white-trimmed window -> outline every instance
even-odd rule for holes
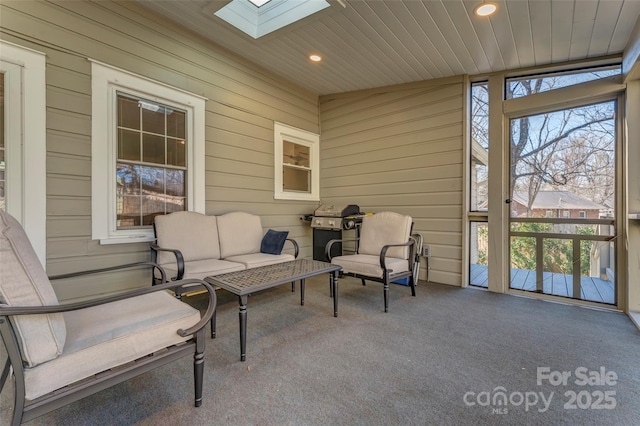
[[[275,181],[274,199],[319,201],[319,135],[279,123],[274,123],[274,131],[275,155],[274,160],[275,170],[274,183]]]
[[[155,216],[182,210],[204,212],[204,122],[205,98],[99,62],[92,61],[92,238],[100,240],[102,244],[149,241],[153,239],[152,223]]]
[[[46,59],[44,54],[15,44],[0,40],[0,71],[2,83],[1,91],[3,107],[1,128],[2,136],[0,143],[0,208],[15,217],[22,225],[42,265],[46,267],[46,79],[45,75]]]

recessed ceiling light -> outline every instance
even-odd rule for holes
[[[322,57],[318,55],[314,54],[313,54],[309,56],[309,59],[314,62],[320,62],[322,59]]]
[[[477,6],[474,11],[476,15],[481,16],[488,16],[494,13],[497,9],[497,5],[491,2],[487,3],[483,2],[483,3]]]

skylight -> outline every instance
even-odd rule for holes
[[[325,0],[233,0],[217,11],[215,15],[256,39],[304,18],[330,6]]]
[[[270,1],[271,0],[248,0],[255,5],[255,6],[260,7],[266,3]]]

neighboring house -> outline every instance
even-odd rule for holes
[[[529,204],[528,194],[521,192],[514,192],[512,200],[511,207],[516,217],[545,217],[575,219],[599,219],[601,211],[605,211],[607,207],[568,191],[539,191],[531,206],[531,211],[527,215],[527,207]]]
[[[602,211],[600,213],[600,217],[607,218],[612,218],[614,214],[614,212],[615,200],[611,197],[603,202],[604,207]]]

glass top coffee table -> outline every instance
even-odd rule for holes
[[[319,261],[307,259],[296,259],[296,260],[213,276],[204,278],[207,282],[226,290],[238,296],[239,302],[239,316],[241,361],[246,361],[247,300],[250,294],[284,284],[300,281],[300,289],[301,305],[304,305],[304,297],[305,279],[326,273],[331,274],[330,283],[330,294],[333,295],[334,317],[338,316],[338,294],[337,290],[338,282],[338,272],[341,266]],[[214,312],[211,334],[215,339],[215,312]]]

